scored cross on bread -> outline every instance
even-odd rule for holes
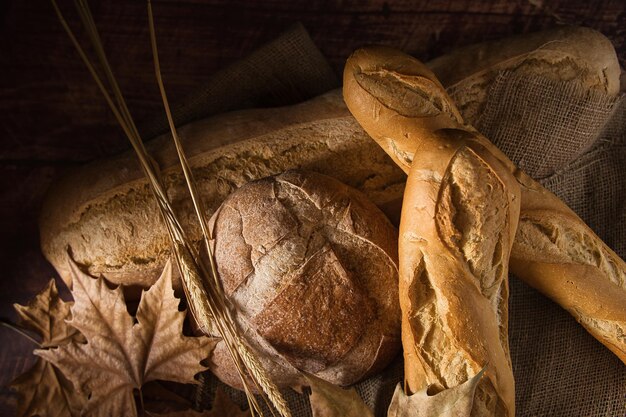
[[[430,281],[424,281],[424,274],[414,274],[421,268],[430,271],[423,233],[437,230],[428,237],[441,240],[440,250],[452,252],[460,250],[464,256],[456,258],[470,270],[482,265],[473,250],[487,247],[500,239],[493,231],[474,229],[480,210],[486,209],[487,219],[492,220],[489,204],[498,204],[496,181],[484,173],[486,169],[477,162],[473,164],[474,174],[466,175],[461,167],[456,168],[462,181],[454,181],[455,162],[470,149],[477,155],[465,158],[489,163],[484,153],[498,161],[489,167],[500,174],[497,167],[504,166],[508,174],[497,177],[512,193],[517,186],[521,193],[519,224],[510,255],[510,266],[513,273],[564,307],[596,338],[626,363],[626,268],[624,262],[593,233],[578,216],[554,195],[521,171],[487,139],[464,124],[455,106],[430,70],[414,58],[389,48],[376,47],[358,50],[348,60],[344,73],[344,99],[355,118],[409,176],[404,200],[400,234],[401,282],[408,286],[400,295],[405,329],[415,317],[421,317],[428,300],[423,298]],[[418,389],[414,384],[428,385],[438,382],[427,376],[412,379],[413,367],[420,367],[414,361],[405,365],[408,389]],[[427,350],[428,334],[419,339],[403,340],[415,344],[419,355],[425,357],[433,354]],[[416,215],[420,210],[430,212],[420,218],[426,225],[418,223]],[[493,340],[474,340],[479,345],[492,344]],[[434,287],[429,291],[439,298],[441,290]],[[455,156],[451,156],[448,147],[454,148]],[[472,271],[475,276],[483,278],[480,272]],[[428,191],[425,183],[437,189]],[[440,175],[442,166],[446,166],[444,175]],[[450,221],[449,228],[440,227]],[[474,182],[462,182],[469,177]],[[484,195],[489,199],[485,207]],[[473,151],[479,148],[483,154]],[[518,222],[511,219],[509,225]]]

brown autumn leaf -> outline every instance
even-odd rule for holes
[[[35,351],[38,355],[54,363],[89,399],[82,413],[94,416],[121,416],[136,417],[138,413],[133,393],[136,389],[140,396],[143,383],[156,380],[166,380],[184,383],[196,383],[194,375],[206,369],[199,361],[206,359],[216,340],[205,337],[186,337],[181,333],[185,313],[178,311],[179,300],[174,297],[172,286],[172,268],[169,261],[158,281],[147,291],[143,293],[135,319],[128,313],[121,288],[109,289],[102,278],[95,279],[83,273],[71,260],[69,266],[72,273],[74,304],[71,310],[73,317],[69,323],[85,336],[87,343],[81,344],[73,342],[55,349]]]
[[[311,388],[310,403],[313,417],[373,417],[372,411],[368,408],[354,388],[345,389],[323,380],[313,375],[303,372]]]
[[[38,358],[34,366],[14,380],[11,384],[11,388],[17,392],[18,399],[17,406],[17,417],[29,417],[35,415],[57,417],[78,416],[85,400],[73,388],[72,384],[63,376],[61,372],[45,360]],[[14,304],[19,317],[19,326],[36,332],[41,338],[40,346],[44,348],[51,348],[70,342],[71,340],[80,341],[85,340],[77,330],[65,323],[71,316],[70,307],[73,303],[63,301],[59,296],[54,280],[52,278],[45,288],[26,306]]]
[[[50,347],[56,347],[68,342],[74,338],[81,337],[77,329],[67,324],[66,320],[71,318],[70,308],[73,303],[63,301],[59,296],[57,288],[54,279],[51,279],[43,290],[32,300],[25,306],[14,304],[14,307],[19,316],[19,320],[18,324],[22,327],[33,331],[41,337],[41,347],[45,348]]]
[[[149,416],[156,417],[250,417],[251,415],[250,410],[241,410],[238,405],[233,402],[228,395],[218,388],[215,395],[212,408],[201,412],[190,409],[183,410],[164,413],[148,413]]]
[[[426,388],[409,396],[405,394],[400,384],[398,384],[395,391],[388,410],[388,417],[430,417],[434,416],[443,417],[468,417],[471,413],[476,387],[485,370],[485,367],[477,375],[462,384],[443,391],[435,395],[429,396]]]
[[[38,358],[34,366],[14,380],[10,386],[18,393],[17,416],[22,417],[40,416],[45,417],[78,417],[86,399],[80,396],[73,387],[72,383],[65,378],[60,371],[44,359]]]

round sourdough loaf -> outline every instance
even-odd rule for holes
[[[400,341],[400,313],[398,301],[397,231],[384,214],[360,192],[328,176],[307,171],[288,171],[280,175],[267,177],[243,185],[226,199],[211,220],[218,271],[226,293],[237,313],[243,332],[260,355],[273,380],[280,385],[298,385],[302,382],[296,369],[307,371],[336,384],[349,385],[382,368],[398,353]],[[219,343],[213,353],[211,368],[218,377],[230,385],[240,388],[241,382],[224,343]]]

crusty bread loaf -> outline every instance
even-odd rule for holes
[[[482,113],[487,96],[489,86],[501,71],[510,71],[520,75],[528,74],[537,75],[559,81],[575,81],[587,89],[603,91],[609,94],[617,94],[620,87],[619,77],[620,68],[616,53],[609,39],[598,32],[588,28],[580,27],[563,26],[551,30],[519,35],[504,39],[477,44],[458,49],[431,61],[427,64],[444,86],[467,123],[473,127]]]
[[[405,178],[377,146],[367,140],[367,135],[348,112],[338,90],[302,104],[278,109],[250,110],[235,112],[192,123],[179,129],[208,210],[211,214],[232,190],[250,180],[301,167],[330,175],[362,191],[389,215],[397,225]],[[147,286],[155,280],[169,255],[170,244],[146,181],[133,153],[128,152],[120,156],[94,162],[78,168],[53,184],[42,207],[40,226],[42,251],[67,283],[71,285],[65,257],[68,249],[76,261],[92,274],[103,275],[112,282]],[[463,96],[484,98],[486,90],[499,70],[544,71],[554,62],[565,62],[568,66],[567,74],[593,74],[582,77],[590,80],[606,78],[606,83],[587,83],[610,92],[614,89],[614,73],[618,67],[614,52],[608,41],[596,32],[582,28],[560,28],[553,32],[543,32],[525,37],[469,47],[432,61],[430,66],[450,89],[454,99],[463,100]],[[162,169],[169,193],[185,227],[195,241],[200,235],[169,135],[164,135],[148,144],[149,150]],[[412,158],[412,140],[395,138],[385,149],[407,174]],[[479,115],[461,108],[461,112],[470,125]],[[440,127],[446,127],[446,117],[428,119],[437,121]],[[439,99],[434,105],[423,101],[423,105],[444,106],[447,101]],[[542,53],[535,53],[533,48],[541,48]],[[454,106],[447,111],[455,112]]]
[[[513,273],[564,307],[595,337],[626,363],[626,270],[626,263],[604,244],[579,217],[553,194],[522,172],[501,152],[485,138],[471,130],[464,130],[461,134],[478,143],[499,159],[515,177],[521,189],[521,211],[518,230],[511,254],[510,266]],[[406,132],[400,132],[387,125],[381,125],[372,130],[372,136],[392,156],[396,148],[421,150],[423,138]],[[443,91],[431,92],[440,88],[434,81],[427,89],[415,84],[411,87],[419,90],[413,95],[428,101],[439,101],[446,97]],[[414,118],[414,123],[420,125],[415,131],[428,130],[430,116],[421,118]],[[390,51],[381,51],[380,55],[381,61],[389,59]],[[449,125],[459,124],[457,117],[450,116]],[[420,69],[424,77],[428,77],[428,71]],[[445,108],[452,108],[454,104],[450,101]],[[412,68],[401,71],[419,71]],[[363,120],[364,126],[372,121]],[[389,142],[398,142],[392,146]]]
[[[239,111],[214,117],[179,128],[207,208],[210,215],[232,191],[246,182],[292,168],[305,168],[330,175],[362,191],[391,217],[397,219],[406,177],[366,134],[345,108],[340,92],[336,91],[299,105],[277,109]],[[148,186],[132,152],[117,157],[94,162],[79,168],[53,185],[44,204],[40,220],[42,251],[69,285],[70,276],[65,267],[67,250],[90,274],[106,276],[111,282],[148,286],[157,278],[169,255],[170,244]],[[537,226],[528,207],[521,219],[511,259],[511,269],[531,284],[568,309],[587,329],[625,361],[623,304],[623,263],[564,205],[517,170],[518,179],[527,191],[533,189],[538,202],[545,201],[547,211],[555,210],[578,225],[575,241],[586,242],[581,248],[565,251],[556,263],[542,257],[544,250],[562,251],[571,240],[558,240],[562,233],[558,221],[549,227]],[[468,63],[460,66],[446,58],[432,62],[431,68],[439,74],[448,67],[459,79],[443,77],[444,85],[453,84],[450,92],[455,99],[467,93],[469,104],[459,111],[471,125],[477,116],[471,97],[483,97],[496,72],[488,70],[478,71],[484,59],[497,69],[527,71],[544,70],[552,62],[565,62],[569,69],[558,74],[571,74],[574,67],[575,78],[607,80],[586,86],[612,91],[614,69],[617,65],[610,42],[597,38],[597,33],[583,29],[563,29],[564,33],[580,33],[583,38],[575,41],[580,53],[572,55],[567,49],[572,42],[552,42],[551,34],[540,35],[536,44],[521,42],[516,57],[525,56],[529,62],[510,59],[506,51],[514,50],[507,41],[496,49],[481,47],[454,54],[456,61]],[[185,227],[195,241],[200,237],[170,138],[168,134],[150,143],[149,150],[161,167],[168,191]],[[562,280],[563,270],[586,272],[598,292],[598,282],[608,283],[604,271],[615,269],[615,278],[602,297],[596,292],[587,296],[568,287],[582,286],[582,282]],[[402,156],[412,162],[413,144],[399,137],[388,143],[405,152]],[[453,121],[438,118],[439,128],[459,123],[454,106],[447,106]],[[549,44],[549,53],[533,54],[532,48]],[[448,105],[440,94],[431,109]],[[538,240],[530,233],[542,233]],[[408,173],[409,164],[401,165]],[[585,58],[597,53],[594,59]]]
[[[361,191],[388,214],[398,213],[405,180],[404,175],[366,134],[346,109],[340,91],[336,90],[302,104],[278,109],[248,110],[217,116],[182,127],[179,132],[195,176],[200,193],[210,216],[231,192],[247,182],[294,168],[303,168],[327,174]],[[66,258],[68,247],[74,260],[93,275],[104,275],[110,282],[147,286],[156,280],[169,255],[170,242],[149,188],[133,153],[126,153],[116,157],[87,164],[53,185],[49,191],[41,213],[40,224],[42,251],[67,283],[71,284]],[[162,176],[172,203],[182,223],[193,240],[199,241],[201,237],[169,134],[150,142],[149,150],[162,169]]]
[[[344,97],[350,111],[371,136],[386,144],[396,138],[410,138],[417,145],[405,189],[399,234],[400,302],[402,313],[402,337],[405,360],[405,389],[412,393],[430,386],[442,390],[462,384],[486,367],[485,375],[477,385],[472,416],[515,416],[514,380],[508,345],[508,260],[519,217],[520,191],[515,177],[495,154],[473,138],[479,135],[456,129],[430,128],[444,114],[451,115],[449,125],[458,125],[452,103],[432,73],[417,60],[390,48],[372,47],[354,52],[347,62],[344,72]],[[439,112],[421,103],[432,104]]]
[[[231,194],[214,214],[211,227],[215,243],[215,259],[225,292],[248,331],[244,332],[259,354],[273,381],[280,385],[299,385],[304,383],[297,368],[336,384],[349,385],[386,366],[400,349],[400,310],[398,304],[397,245],[397,231],[382,212],[361,193],[328,176],[306,171],[288,171],[282,174],[247,183]],[[211,368],[218,377],[228,384],[238,387],[241,382],[233,362],[224,343],[219,342],[212,355]]]
[[[533,181],[522,184],[522,209],[519,225],[510,259],[510,268],[515,275],[562,306],[592,335],[614,353],[626,364],[626,263],[605,244],[575,213],[555,196]]]

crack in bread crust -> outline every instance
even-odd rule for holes
[[[477,278],[477,283],[483,295],[489,299],[497,313],[502,283],[506,280],[506,256],[510,243],[505,232],[509,227],[509,204],[504,186],[495,173],[471,148],[464,147],[459,149],[452,159],[442,182],[442,187],[436,207],[436,223],[440,237],[450,250],[462,256],[472,275]]]
[[[518,229],[514,244],[516,256],[522,255],[529,259],[551,263],[555,262],[588,265],[598,268],[612,282],[626,291],[626,270],[620,267],[620,263],[598,238],[587,231],[585,227],[580,227],[575,220],[563,216],[559,217],[558,222],[552,220],[547,216],[542,216],[538,214],[531,216],[525,215],[520,218]]]

